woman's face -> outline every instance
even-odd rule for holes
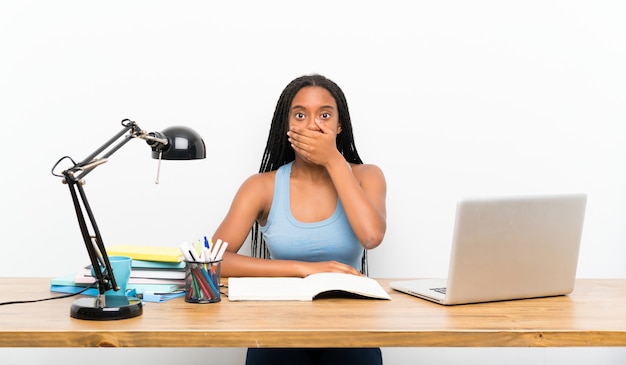
[[[315,120],[329,128],[334,129],[336,133],[340,133],[340,126],[337,106],[335,100],[328,90],[322,87],[314,86],[310,86],[302,88],[298,91],[292,101],[289,117],[289,127],[294,126],[303,126],[311,130],[319,131],[320,129]]]

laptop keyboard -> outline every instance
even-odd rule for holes
[[[442,287],[438,288],[431,288],[429,289],[434,291],[445,295],[446,293],[446,287]]]

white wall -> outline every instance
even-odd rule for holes
[[[336,81],[348,96],[359,151],[366,162],[379,164],[388,179],[388,233],[382,246],[370,253],[370,275],[377,277],[441,276],[446,274],[455,199],[462,196],[506,194],[587,192],[589,199],[578,273],[578,277],[626,277],[626,162],[626,107],[626,5],[620,1],[384,1],[316,1],[313,5],[288,1],[240,2],[166,1],[22,1],[0,1],[0,118],[3,128],[0,149],[3,159],[0,199],[0,276],[55,276],[69,273],[87,261],[67,189],[49,170],[65,154],[79,161],[121,129],[120,120],[129,117],[151,132],[176,124],[188,125],[201,133],[210,149],[207,160],[179,163],[163,162],[160,185],[155,185],[156,164],[143,142],[132,141],[88,177],[87,191],[106,244],[123,243],[170,245],[211,234],[227,211],[231,199],[242,180],[257,171],[275,103],[284,86],[294,77],[318,71]],[[409,354],[427,355],[422,364],[499,363],[503,357],[545,364],[569,364],[593,358],[594,363],[616,364],[626,357],[625,349],[486,349],[384,349],[387,363],[412,364]],[[184,357],[190,352],[131,350],[45,350],[2,349],[0,355],[21,364],[55,352],[69,357],[82,351],[99,359],[149,357],[155,365]],[[222,363],[242,361],[244,349],[196,349],[204,356],[218,357]]]

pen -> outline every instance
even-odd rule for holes
[[[228,242],[223,242],[220,248],[219,247],[219,251],[217,254],[215,258],[215,261],[217,261],[221,260],[224,253],[228,245]]]
[[[207,298],[211,298],[215,296],[217,296],[213,293],[212,295],[212,289],[208,286],[210,285],[205,276],[202,272],[202,270],[198,265],[194,264],[192,269],[194,274],[196,274],[192,276],[197,279],[197,283],[198,283],[201,289],[201,292],[205,294]]]
[[[202,290],[201,292],[200,286],[192,270],[191,272],[190,270],[189,274],[191,277],[192,285],[193,289],[189,288],[191,289],[188,291],[188,298],[191,299],[195,296],[197,299],[201,299],[202,295]]]
[[[205,262],[209,262],[210,260],[210,250],[205,247],[205,248],[202,249],[202,255],[204,259],[203,261]]]
[[[193,256],[190,256],[190,253],[189,244],[184,242],[178,246],[182,253],[186,261],[194,261]]]
[[[221,239],[217,239],[216,243],[213,246],[211,250],[210,262],[211,261],[215,261],[215,259],[219,250],[220,250],[222,243],[223,243]]]
[[[191,258],[191,261],[197,262],[198,261],[198,257],[197,259],[196,255],[192,249],[189,249],[188,251]]]
[[[213,297],[217,297],[218,294],[217,293],[219,292],[213,281],[214,276],[210,275],[209,274],[206,270],[202,269],[201,272],[204,276],[205,279],[207,283],[210,287],[207,289],[210,289],[213,296]]]

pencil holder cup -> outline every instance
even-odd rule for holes
[[[196,261],[185,261],[186,265],[185,272],[185,301],[191,303],[213,303],[221,301],[219,288],[220,280],[220,274],[221,260],[217,261],[202,262]]]

